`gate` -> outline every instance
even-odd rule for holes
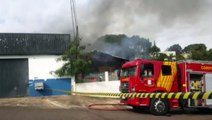
[[[28,59],[0,59],[0,96],[1,98],[10,97],[16,97],[27,96],[28,82]]]

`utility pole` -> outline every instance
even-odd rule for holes
[[[71,15],[72,21],[73,36],[74,39],[78,38],[79,35],[78,30],[77,16],[76,11],[75,4],[75,0],[70,0]]]
[[[72,25],[73,33],[73,37],[70,38],[73,39],[75,43],[76,45],[76,43],[80,41],[78,41],[79,39],[78,27],[77,18],[75,6],[75,0],[70,0],[70,5],[71,13]],[[76,81],[77,75],[75,74],[72,78],[71,83],[72,87],[72,91],[76,91]],[[78,56],[76,54],[75,58],[76,60]],[[78,49],[77,47],[76,49]]]

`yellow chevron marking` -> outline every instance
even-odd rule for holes
[[[150,96],[150,98],[153,98],[154,94],[155,93],[151,93]]]
[[[147,98],[149,94],[150,93],[146,93],[145,96],[145,98]]]
[[[133,95],[133,93],[129,93],[131,94],[128,96],[132,97]]]
[[[162,75],[162,71],[160,69],[160,73],[157,84],[157,87],[162,87],[163,81]]]
[[[171,96],[175,93],[169,93],[168,96],[169,99],[173,97]]]
[[[132,97],[135,98],[136,93],[133,93]]]
[[[172,68],[172,74],[171,74],[169,83],[167,87],[167,90],[170,91],[172,87],[174,79],[175,79],[177,69],[176,66],[176,62],[172,62],[171,66]]]
[[[163,84],[162,88],[163,86],[167,91],[167,84],[168,84],[170,80],[169,81],[170,77],[171,76],[165,76],[165,80],[164,80]],[[171,65],[171,62],[164,62],[164,65]]]
[[[165,87],[168,80],[169,79],[168,76],[164,76],[163,79],[164,77],[163,82],[163,83],[161,87],[165,88],[167,87]]]
[[[197,98],[200,93],[201,92],[198,92],[194,93],[194,94],[192,98],[193,99],[197,99]]]
[[[190,92],[188,92],[184,94],[183,99],[188,99],[188,98],[190,94]]]
[[[141,93],[137,93],[136,96],[138,99],[139,95],[141,95]]]
[[[157,84],[157,87],[162,87],[166,89],[168,91],[170,91],[172,87],[173,83],[175,77],[177,72],[176,63],[177,62],[163,62],[163,65],[170,65],[172,68],[172,74],[167,76],[163,76],[162,73],[162,71],[160,71],[160,73]]]
[[[203,99],[208,99],[208,98],[211,93],[212,92],[208,92],[204,93],[202,100]]]
[[[179,99],[183,94],[183,99],[194,99],[198,99],[198,96],[201,94],[203,94],[202,98],[199,99],[212,99],[210,98],[209,98],[212,93],[212,92],[205,92],[207,93],[200,92],[190,93],[192,92],[183,93],[179,92],[175,93],[171,92],[172,93],[165,92],[167,93],[89,93],[77,92],[73,92],[71,93],[75,93],[75,95],[93,96],[95,95],[104,96],[118,96],[138,98],[159,98],[159,96],[161,95],[160,99],[161,98],[163,98],[172,99],[170,98]],[[177,94],[174,96],[172,95]],[[193,96],[191,96],[192,93]],[[189,96],[190,96],[192,97],[190,98]]]
[[[178,99],[179,99],[179,98],[182,93],[180,92],[176,94],[175,98]]]
[[[144,98],[145,93],[141,93],[141,94],[140,98]]]
[[[176,62],[171,62],[172,71],[172,75],[171,73],[170,78],[166,87],[168,92],[169,91],[170,91],[172,87],[176,74],[177,73]]]
[[[165,95],[168,93],[163,93],[161,97],[161,98],[165,98]]]
[[[158,98],[161,93],[156,93],[155,99],[156,98]]]

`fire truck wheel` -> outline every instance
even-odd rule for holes
[[[150,112],[155,115],[164,115],[169,111],[169,107],[168,100],[164,99],[151,99]]]

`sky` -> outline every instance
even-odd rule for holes
[[[178,44],[184,47],[191,44],[202,43],[206,45],[208,49],[212,48],[212,0],[76,0],[76,13],[79,30],[80,35],[85,43],[92,43],[99,37],[106,34],[125,34],[130,37],[134,35],[139,35],[140,37],[149,38],[151,42],[155,41],[156,45],[163,51],[172,45]],[[0,32],[3,33],[67,33],[73,35],[70,2],[69,0],[0,0]]]

